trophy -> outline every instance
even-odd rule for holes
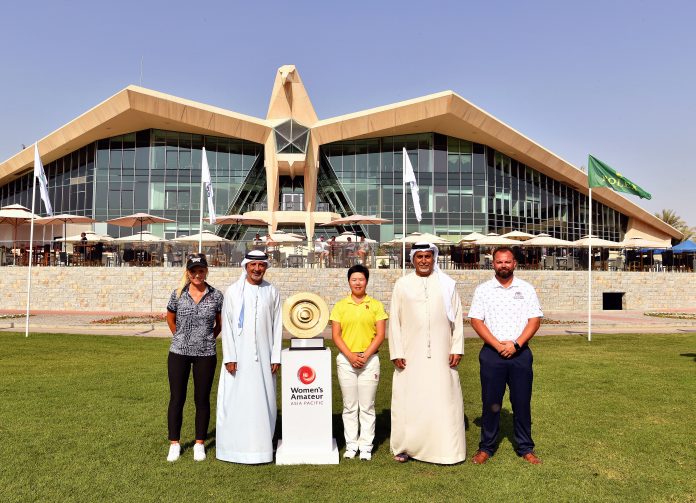
[[[281,351],[282,436],[279,440],[276,452],[276,463],[281,465],[296,464],[339,464],[338,448],[332,432],[332,365],[330,349],[325,347],[321,334],[329,321],[329,310],[325,301],[316,294],[301,292],[290,297],[283,303],[283,323],[287,331],[292,335],[290,347]]]
[[[321,335],[329,320],[329,312],[327,304],[322,298],[315,294],[307,292],[300,292],[286,299],[283,305],[283,323],[285,327],[292,336],[290,346],[290,350],[317,350],[324,349],[324,340]]]

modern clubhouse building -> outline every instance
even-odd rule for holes
[[[473,231],[503,233],[513,230],[547,234],[572,241],[588,233],[588,175],[451,91],[321,120],[317,117],[297,69],[290,64],[277,70],[266,118],[257,118],[131,85],[40,140],[38,146],[45,168],[54,212],[87,215],[99,222],[140,211],[171,218],[175,223],[150,226],[153,233],[169,238],[198,232],[202,147],[206,149],[214,187],[217,215],[242,214],[264,218],[272,228],[299,231],[309,236],[337,230],[316,225],[350,214],[378,215],[394,223],[357,229],[369,237],[382,242],[402,234],[402,150],[406,147],[418,181],[423,220],[416,223],[408,196],[408,231],[430,232],[454,240]],[[606,187],[593,190],[593,235],[618,242],[626,237],[639,236],[666,242],[682,238],[680,233],[637,205]],[[0,205],[18,203],[30,208],[34,148],[27,148],[0,164]],[[266,229],[231,226],[208,226],[228,238],[245,239]],[[98,231],[116,236],[134,231],[98,223]],[[44,210],[37,193],[37,213]]]

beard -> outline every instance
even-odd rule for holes
[[[513,276],[513,269],[500,269],[495,271],[496,276],[502,279],[507,279]]]

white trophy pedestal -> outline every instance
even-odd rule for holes
[[[281,354],[282,426],[282,439],[278,441],[276,456],[276,465],[300,464],[339,464],[339,454],[336,442],[332,435],[331,351],[326,349],[284,349]]]

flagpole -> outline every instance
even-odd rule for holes
[[[201,181],[200,196],[200,212],[199,231],[198,254],[202,253],[202,242],[203,220],[203,207],[204,195],[203,197],[204,190],[203,185],[204,181]]]
[[[406,275],[405,274],[405,268],[406,260],[405,258],[406,244],[405,240],[406,236],[407,212],[406,211],[406,183],[405,179],[406,165],[405,166],[407,153],[404,147],[402,162],[402,225],[403,230],[402,243],[402,276]]]
[[[592,329],[592,305],[591,301],[592,295],[592,195],[592,187],[608,187],[615,191],[620,192],[630,193],[646,199],[651,199],[651,195],[606,164],[589,154],[588,159],[588,170],[587,170],[589,194],[589,206],[588,210],[589,222],[588,227],[589,231],[588,244],[588,341],[591,341]]]
[[[592,208],[592,187],[589,187],[589,209],[588,213],[589,217],[589,223],[588,227],[589,231],[588,242],[588,342],[592,341],[592,261]]]
[[[205,183],[203,173],[203,163],[207,162],[206,153],[205,147],[202,147],[201,172],[200,202],[200,212],[199,229],[199,233],[198,254],[202,253],[202,243],[203,221],[203,214],[204,192],[204,185]]]
[[[25,324],[25,337],[28,338],[29,332],[29,319],[31,296],[31,272],[33,260],[33,244],[34,222],[35,202],[36,180],[36,176],[33,176],[32,201],[31,211],[32,215],[30,227],[30,244],[28,256],[29,262],[28,266],[27,285],[26,315]]]

